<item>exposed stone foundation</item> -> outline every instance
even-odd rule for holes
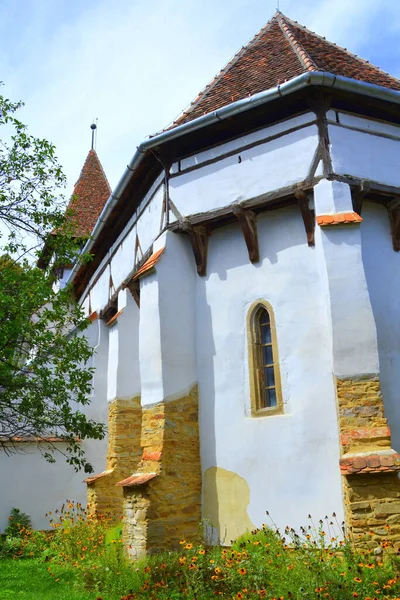
[[[143,450],[142,459],[138,465],[136,473],[119,484],[124,492],[124,543],[130,557],[137,558],[149,551],[178,547],[181,539],[192,540],[198,535],[201,518],[201,493],[202,483],[199,444],[198,403],[198,391],[196,385],[188,394],[178,399],[147,408],[143,410],[141,440]]]
[[[376,376],[368,379],[356,379],[336,380],[340,431],[343,454],[372,451],[391,447],[390,430],[387,424],[387,420],[384,416],[384,409],[379,380]]]
[[[344,478],[345,482],[344,489],[347,525],[356,544],[367,547],[375,548],[384,540],[389,539],[396,551],[400,549],[400,483],[397,473],[352,475]]]
[[[106,470],[102,473],[90,477],[85,480],[88,485],[88,510],[90,514],[103,514],[115,522],[121,520],[123,513],[123,491],[121,487],[116,487],[117,482],[131,474],[135,469],[141,457],[140,435],[141,431],[141,414],[140,397],[129,400],[116,400],[109,405],[108,420],[108,448]]]
[[[336,380],[340,435],[342,455],[340,461],[340,467],[343,478],[343,488],[347,529],[352,536],[356,544],[368,547],[375,547],[384,540],[390,540],[396,550],[400,548],[400,482],[397,473],[400,469],[400,456],[391,447],[390,429],[384,416],[384,408],[378,377],[356,379]]]

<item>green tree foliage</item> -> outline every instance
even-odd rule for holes
[[[69,288],[56,291],[55,280],[59,268],[77,259],[79,240],[74,239],[70,217],[65,212],[65,202],[60,193],[65,184],[65,178],[55,156],[54,147],[48,142],[29,135],[25,126],[15,116],[21,104],[11,102],[0,95],[0,122],[4,135],[0,141],[0,355],[0,448],[8,454],[21,450],[20,438],[37,441],[47,461],[53,462],[55,451],[62,448],[68,462],[77,469],[82,468],[88,473],[92,470],[83,453],[81,441],[87,438],[104,438],[104,426],[87,418],[81,408],[88,404],[93,373],[89,365],[93,353],[83,333],[88,325]],[[45,242],[51,265],[45,269],[39,269],[35,264]],[[56,438],[63,440],[66,444],[54,443]]]

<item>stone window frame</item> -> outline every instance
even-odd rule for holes
[[[270,303],[263,299],[257,299],[250,307],[247,313],[247,323],[248,345],[250,390],[251,410],[251,415],[257,417],[262,417],[275,415],[283,413],[283,403],[279,362],[279,358],[274,311]],[[260,309],[266,310],[269,314],[271,334],[274,373],[276,397],[277,402],[276,406],[268,407],[263,406],[264,391],[262,383],[263,379],[261,372],[264,368],[261,351],[260,336],[260,327],[258,321],[258,314]]]

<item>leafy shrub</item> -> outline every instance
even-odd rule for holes
[[[159,553],[133,563],[128,561],[123,553],[121,524],[111,527],[106,519],[93,519],[86,514],[83,508],[68,501],[53,520],[54,533],[46,538],[47,549],[43,551],[43,543],[30,532],[26,532],[26,546],[17,552],[17,556],[38,552],[42,549],[42,558],[48,561],[48,573],[57,580],[63,570],[76,573],[75,582],[83,588],[97,594],[99,598],[115,599],[172,600],[182,598],[190,600],[210,600],[218,596],[224,599],[311,600],[376,600],[400,599],[400,565],[398,556],[391,552],[389,541],[383,538],[378,552],[357,549],[344,535],[342,524],[337,523],[334,516],[315,525],[310,517],[309,524],[298,532],[288,527],[282,533],[274,526],[264,526],[240,537],[229,547],[207,546],[182,540],[180,551]]]
[[[30,516],[25,513],[21,512],[19,508],[12,508],[10,515],[8,519],[9,521],[8,525],[5,530],[5,536],[8,537],[15,538],[22,537],[25,530],[30,530],[32,529]]]
[[[7,557],[18,556],[23,546],[23,541],[21,537],[15,537],[5,536],[1,539],[0,546],[0,558]]]

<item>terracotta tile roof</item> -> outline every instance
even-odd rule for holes
[[[363,222],[362,217],[355,212],[351,212],[347,213],[338,213],[332,214],[320,215],[316,217],[317,224],[321,226],[321,227],[328,226],[338,225],[359,223]]]
[[[136,474],[129,477],[115,484],[117,486],[128,487],[133,486],[137,486],[146,483],[156,477],[157,477],[157,473],[150,473],[146,474]]]
[[[97,154],[95,150],[91,149],[88,154],[79,177],[74,187],[73,193],[67,208],[73,210],[72,221],[75,226],[74,234],[79,237],[86,237],[90,235],[98,219],[105,204],[111,193],[111,189]]]
[[[91,484],[100,479],[109,475],[114,471],[110,470],[107,470],[97,474],[95,474],[83,480],[84,483]]]
[[[330,42],[277,11],[274,16],[255,36],[249,43],[242,48],[190,105],[174,122],[173,126],[182,124],[236,101],[273,87],[308,71],[324,71],[393,89],[400,90],[400,81],[345,49]]]
[[[367,455],[361,454],[357,456],[347,457],[345,456],[340,459],[340,470],[342,475],[347,475],[369,473],[378,473],[400,471],[400,455],[394,452],[389,454],[376,454],[372,453]]]
[[[153,269],[156,264],[159,260],[161,256],[165,249],[165,246],[160,249],[151,255],[149,258],[136,273],[133,278],[134,281],[147,272]]]

